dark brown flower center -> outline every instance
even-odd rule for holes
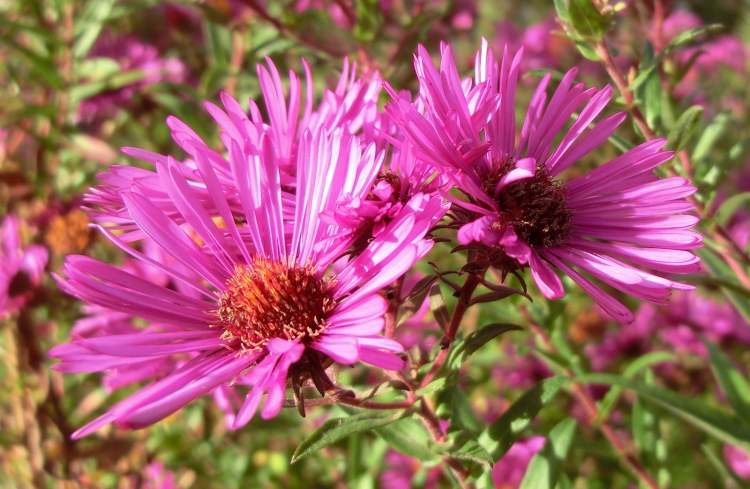
[[[289,266],[285,264],[264,259],[255,259],[251,265],[239,266],[227,283],[227,288],[220,298],[217,311],[218,325],[224,329],[224,338],[238,340],[245,349],[255,349],[263,346],[271,339],[301,340],[307,342],[320,335],[326,324],[326,320],[335,306],[332,283],[310,267]]]
[[[500,210],[503,225],[512,225],[515,232],[527,243],[533,247],[547,247],[559,245],[568,237],[571,227],[571,214],[566,204],[565,193],[563,187],[551,177],[545,168],[540,166],[533,177],[512,183],[504,187],[495,193],[494,189],[499,178],[490,178],[494,183],[490,192],[494,194]],[[501,177],[514,167],[507,163],[501,171]]]

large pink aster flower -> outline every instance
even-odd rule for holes
[[[685,178],[656,178],[654,168],[670,159],[673,153],[664,150],[665,140],[648,141],[592,170],[565,181],[560,175],[605,142],[626,117],[622,112],[597,120],[611,98],[611,88],[588,88],[574,82],[576,69],[567,72],[549,97],[550,74],[544,76],[534,92],[519,132],[516,123],[516,89],[521,73],[522,50],[512,57],[506,52],[499,66],[485,42],[477,54],[474,80],[460,80],[450,48],[443,44],[440,70],[434,68],[427,52],[421,46],[414,60],[425,110],[421,111],[398,97],[387,109],[401,124],[418,157],[447,168],[466,199],[456,199],[454,210],[459,242],[476,248],[493,265],[509,273],[527,265],[539,289],[549,299],[561,298],[565,291],[554,269],[564,272],[588,292],[607,313],[621,321],[632,321],[632,313],[591,277],[608,286],[644,300],[663,303],[672,288],[687,289],[686,285],[667,279],[663,274],[697,272],[698,260],[689,250],[701,245],[701,237],[690,229],[698,219],[688,213],[692,205],[685,199],[696,190]]]
[[[73,434],[80,438],[111,422],[123,427],[140,428],[160,420],[197,397],[229,384],[248,388],[234,419],[233,428],[242,427],[252,418],[265,397],[260,416],[266,419],[275,416],[282,408],[288,378],[297,385],[311,379],[321,391],[329,385],[324,369],[334,361],[348,366],[361,361],[385,369],[400,369],[402,345],[380,335],[386,303],[379,291],[401,275],[432,246],[424,236],[445,211],[443,199],[423,194],[415,195],[389,225],[358,254],[348,253],[353,237],[323,217],[348,195],[366,195],[383,159],[373,143],[364,146],[345,124],[304,131],[294,142],[298,146],[289,154],[276,126],[263,124],[256,111],[250,119],[232,98],[224,97],[226,112],[209,105],[211,113],[218,123],[228,156],[226,160],[185,126],[180,125],[179,141],[194,161],[194,179],[189,181],[182,164],[167,156],[153,155],[160,194],[143,192],[137,181],[121,192],[123,207],[121,217],[130,221],[130,226],[156,243],[181,269],[150,258],[104,227],[100,229],[111,241],[134,258],[149,263],[192,291],[188,293],[149,282],[120,268],[79,255],[67,258],[60,286],[87,303],[137,315],[151,322],[149,327],[130,333],[83,338],[57,347],[50,353],[62,361],[56,368],[68,372],[94,372],[136,364],[150,358],[181,356],[188,358],[162,378],[113,406],[108,412]],[[283,170],[289,166],[291,153],[293,168],[292,190],[282,185]]]
[[[33,245],[23,248],[19,231],[19,221],[15,216],[9,215],[3,220],[0,231],[0,318],[16,311],[27,303],[31,289],[41,282],[48,259],[48,252],[43,246]]]

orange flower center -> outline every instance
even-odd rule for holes
[[[217,312],[217,326],[224,328],[224,339],[239,341],[244,349],[256,349],[262,347],[271,339],[301,340],[307,342],[320,335],[326,324],[326,320],[335,307],[332,282],[319,274],[311,267],[289,266],[285,264],[265,259],[255,259],[252,264],[237,267],[233,275],[227,282],[227,289],[220,297]]]

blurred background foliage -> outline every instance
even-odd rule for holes
[[[694,178],[707,239],[702,255],[707,273],[690,277],[700,290],[677,298],[669,307],[641,306],[635,325],[617,326],[598,315],[587,298],[569,282],[565,301],[554,303],[517,297],[476,306],[465,320],[465,332],[486,325],[516,323],[524,327],[476,349],[468,363],[457,353],[436,399],[439,416],[450,421],[453,435],[468,433],[483,442],[476,452],[461,439],[452,439],[453,456],[463,457],[483,487],[517,487],[534,452],[515,451],[521,474],[490,472],[492,445],[541,434],[561,457],[544,449],[531,465],[523,487],[627,488],[637,484],[627,460],[618,460],[607,431],[628,445],[624,451],[667,488],[749,487],[750,388],[746,380],[750,361],[750,293],[727,256],[747,275],[750,187],[747,47],[750,40],[750,4],[737,0],[692,1],[490,0],[217,0],[169,2],[150,0],[0,0],[0,214],[20,216],[22,242],[44,244],[50,252],[49,272],[59,271],[63,255],[84,252],[114,262],[123,258],[90,230],[80,197],[103,168],[115,163],[136,164],[118,152],[125,145],[180,155],[163,121],[171,113],[217,144],[219,134],[200,105],[224,90],[243,100],[260,98],[255,66],[269,55],[282,71],[300,71],[303,56],[313,66],[316,94],[336,81],[344,55],[364,71],[378,70],[397,89],[415,90],[411,56],[420,42],[437,54],[439,40],[451,42],[467,74],[482,36],[496,49],[525,47],[528,69],[561,73],[577,64],[586,83],[613,83],[597,49],[604,38],[627,89],[616,103],[640,114],[648,129],[666,137],[690,159],[690,167],[677,157],[668,171]],[[351,414],[338,407],[313,409],[304,420],[292,408],[271,421],[256,420],[238,432],[227,431],[220,412],[204,398],[148,430],[130,432],[110,428],[76,443],[68,439],[72,431],[123,394],[109,394],[95,375],[62,376],[51,370],[46,350],[65,339],[80,307],[47,277],[0,324],[0,487],[202,488],[291,487],[450,487],[458,483],[441,469],[445,447],[435,446],[417,421],[408,417],[375,431],[359,431],[291,464],[294,450],[327,419]],[[433,356],[439,334],[433,319],[452,298],[447,286],[428,296],[433,312],[415,329],[412,355]],[[619,132],[609,148],[585,160],[593,166],[648,136],[636,122]],[[445,271],[461,266],[447,246],[437,246],[429,258]],[[376,381],[362,370],[341,373],[364,391]],[[561,376],[577,380],[555,384]]]

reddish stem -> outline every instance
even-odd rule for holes
[[[454,340],[459,326],[465,313],[470,306],[470,302],[474,291],[480,282],[482,273],[473,273],[469,275],[459,293],[458,301],[455,308],[449,324],[440,342],[441,349],[436,358],[431,368],[422,380],[421,385],[423,387],[429,384],[434,378],[440,370],[448,357],[450,346]]]

